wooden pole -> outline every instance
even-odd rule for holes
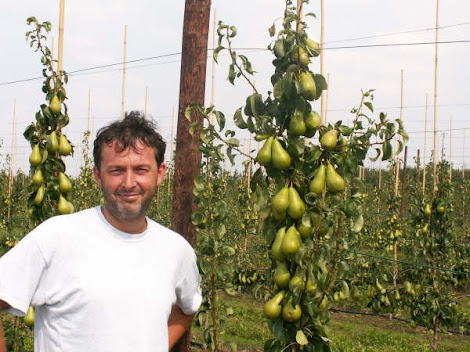
[[[121,119],[124,119],[125,115],[125,90],[126,74],[126,70],[127,50],[127,25],[125,25],[124,28],[124,40],[123,44],[124,44],[123,64],[122,85],[122,90],[121,109]]]
[[[320,73],[323,77],[324,71],[324,31],[325,33],[324,26],[325,11],[324,4],[324,0],[321,0],[321,11],[320,9],[321,14],[320,18],[321,18],[320,42]],[[325,101],[326,97],[323,93],[321,96],[321,118],[322,124],[326,124],[325,109]]]
[[[464,128],[463,133],[463,147],[462,164],[462,182],[465,178],[465,149],[466,135],[466,131]]]
[[[191,223],[190,218],[192,211],[195,207],[192,201],[192,191],[194,187],[194,179],[199,173],[201,154],[199,150],[199,133],[189,134],[189,122],[185,116],[186,107],[191,103],[204,104],[208,33],[211,1],[207,0],[186,0],[185,4],[181,66],[180,91],[178,114],[176,149],[175,154],[174,193],[172,229],[179,233],[192,244],[195,239],[194,228]],[[200,114],[194,113],[192,117],[195,121],[203,122]]]
[[[400,159],[398,154],[397,156],[396,162],[395,179],[395,196],[398,196],[399,186],[399,181],[400,177],[399,173],[400,169]],[[402,68],[401,73],[401,84],[400,105],[400,120],[403,120],[403,95],[404,77],[404,73]],[[397,140],[396,147],[398,150],[399,140],[399,136],[397,136]]]
[[[64,31],[64,24],[65,0],[60,0],[59,19],[59,29],[58,50],[58,59],[57,68],[59,76],[60,79],[61,77],[61,72],[63,69],[63,53]]]
[[[88,133],[87,142],[87,149],[86,154],[87,152],[87,158],[91,157],[90,156],[90,144],[92,139],[91,136],[91,89],[89,89],[88,92],[88,100],[87,119],[87,129]]]
[[[423,174],[422,191],[423,195],[425,194],[426,182],[426,167],[427,163],[426,154],[427,140],[428,120],[428,93],[426,93],[425,117],[424,134],[424,138],[423,159]]]
[[[15,164],[16,144],[16,98],[14,101],[13,108],[12,131],[12,143],[10,159],[8,183],[8,196],[7,219],[8,229],[11,230],[10,215],[11,217],[11,201],[13,182],[13,177]]]
[[[439,0],[436,0],[436,16],[435,39],[435,54],[434,77],[434,123],[433,142],[434,140],[433,149],[433,192],[435,196],[438,188],[437,169],[437,153],[438,149],[437,144],[437,98],[438,94],[437,90],[438,74],[438,49],[439,17]]]
[[[420,169],[421,167],[420,162],[421,164],[420,155],[420,149],[417,149],[417,153],[416,166],[417,167],[416,180],[417,187],[419,186],[420,178],[420,174],[421,170]]]
[[[322,116],[324,116],[324,120],[324,124],[326,124],[328,120],[328,105],[329,89],[326,90],[325,106],[324,111],[324,115],[322,113]],[[330,81],[330,73],[327,73],[327,87],[329,87]],[[323,98],[323,93],[322,96]]]
[[[178,114],[177,136],[175,156],[172,217],[171,228],[176,232],[180,234],[192,245],[195,241],[195,231],[191,221],[191,215],[196,206],[193,202],[194,179],[199,175],[202,154],[199,149],[199,133],[189,134],[190,123],[185,116],[186,107],[195,102],[203,107],[204,103],[208,36],[211,4],[211,0],[185,0],[180,78],[180,88]],[[186,333],[172,350],[178,352],[189,352],[190,340],[190,333]],[[202,122],[202,116],[196,112],[192,117],[193,121]]]
[[[171,165],[171,169],[173,172],[168,173],[168,198],[170,197],[171,191],[170,186],[171,188],[171,180],[173,175],[174,169],[173,155],[174,133],[174,126],[175,110],[173,105],[172,110],[172,115],[170,131],[170,142],[169,161],[169,165]]]
[[[381,189],[382,177],[382,160],[380,160],[379,163],[379,174],[378,187],[379,191]]]
[[[452,154],[452,115],[450,115],[450,123],[449,142],[449,154],[450,152],[449,161],[449,177],[451,183],[452,181],[452,163],[453,159]]]
[[[404,227],[405,216],[404,211],[405,213],[405,205],[406,187],[407,155],[407,146],[405,146],[403,167],[401,187],[401,197],[400,212],[401,230],[404,231],[405,225]],[[399,270],[398,267],[398,243],[395,239],[394,244],[394,272],[393,279],[394,287],[397,286]]]

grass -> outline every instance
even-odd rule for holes
[[[426,352],[430,351],[428,338],[430,334],[419,328],[413,328],[407,323],[376,316],[357,315],[342,313],[333,313],[330,325],[331,331],[330,338],[334,341],[337,351],[344,352],[394,352],[398,351],[415,352]],[[265,340],[272,337],[262,312],[262,302],[253,299],[247,295],[240,295],[236,297],[221,296],[221,307],[219,308],[222,312],[228,308],[231,314],[225,315],[225,330],[218,336],[223,344],[236,343],[239,351],[262,351]],[[439,351],[446,352],[470,352],[470,337],[461,335],[440,334]],[[202,331],[195,327],[192,331],[194,341],[202,342]]]

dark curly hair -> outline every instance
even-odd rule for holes
[[[109,145],[115,142],[115,151],[119,153],[129,148],[136,150],[138,140],[147,146],[154,148],[157,165],[163,163],[166,145],[160,134],[156,131],[156,127],[152,121],[143,117],[139,111],[132,111],[125,114],[125,119],[116,121],[111,124],[100,129],[94,142],[93,155],[95,165],[99,170],[101,161],[101,153],[103,145]]]

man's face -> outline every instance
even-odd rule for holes
[[[161,185],[165,172],[165,166],[162,162],[159,168],[156,161],[154,149],[140,142],[137,143],[136,150],[129,148],[119,153],[115,152],[115,142],[109,145],[103,145],[101,153],[101,163],[100,168],[94,168],[94,176],[99,186],[102,190],[105,197],[104,214],[112,225],[122,230],[126,229],[127,225],[136,224],[143,221],[156,191],[157,186]]]

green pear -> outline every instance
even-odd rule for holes
[[[282,247],[282,242],[285,236],[286,231],[285,227],[283,227],[278,230],[274,241],[271,247],[271,251],[272,257],[278,261],[282,261],[285,260],[286,256],[282,250],[281,245]]]
[[[278,139],[274,139],[272,142],[272,147],[271,151],[272,157],[272,162],[275,167],[282,170],[282,169],[286,169],[290,167],[291,163],[291,157],[283,147]]]
[[[310,59],[308,55],[302,47],[299,47],[297,52],[297,50],[295,50],[291,56],[293,60],[294,61],[297,63],[298,60],[302,67],[306,67],[310,63]]]
[[[59,200],[57,206],[57,210],[58,214],[62,215],[65,214],[69,214],[73,212],[73,206],[70,202],[66,200],[64,196],[62,194],[59,196]]]
[[[302,312],[301,308],[299,304],[297,304],[294,306],[292,302],[292,298],[290,298],[287,303],[286,303],[282,309],[282,317],[285,321],[290,322],[294,322],[300,319],[302,314]]]
[[[320,164],[313,179],[312,180],[309,184],[309,191],[317,195],[322,195],[323,190],[324,190],[326,182],[326,168],[324,164]]]
[[[70,143],[64,134],[61,134],[59,138],[59,145],[58,150],[60,155],[66,156],[70,154],[72,150],[72,147]]]
[[[292,186],[288,188],[288,205],[287,212],[291,218],[296,219],[298,219],[302,217],[305,211],[305,204],[304,202],[299,195],[296,189]]]
[[[316,95],[316,87],[314,79],[311,73],[309,72],[302,72],[300,75],[301,94],[305,99],[310,100],[314,100]]]
[[[288,129],[288,133],[291,135],[296,136],[300,136],[305,134],[307,130],[307,126],[302,114],[300,113],[295,113],[291,118]]]
[[[256,159],[261,165],[266,166],[270,164],[272,159],[272,146],[274,138],[275,137],[272,136],[268,137],[263,145],[259,150]]]
[[[313,56],[318,56],[320,53],[321,48],[319,44],[315,41],[307,37],[306,36],[303,40],[305,45],[312,51]]]
[[[289,291],[294,292],[295,289],[298,289],[303,290],[305,286],[305,283],[301,276],[296,273],[291,279],[289,282]]]
[[[286,232],[281,245],[282,252],[287,255],[294,255],[300,248],[302,241],[300,234],[296,228],[293,224]]]
[[[59,187],[62,193],[65,194],[71,191],[72,187],[72,185],[69,179],[63,172],[59,172]]]
[[[42,184],[44,181],[44,177],[42,171],[39,169],[37,169],[34,174],[32,178],[32,182],[33,184],[38,186]]]
[[[265,316],[270,319],[273,320],[277,319],[280,316],[282,308],[281,303],[285,295],[284,291],[279,291],[275,296],[265,303],[263,310]]]
[[[306,136],[310,138],[315,134],[316,130],[320,127],[321,123],[321,119],[319,115],[316,111],[311,111],[309,115],[305,118],[305,121],[307,129]]]
[[[276,285],[280,288],[287,287],[290,280],[291,276],[286,263],[282,261],[283,262],[278,262],[274,272],[273,278]]]
[[[51,100],[50,103],[49,108],[52,113],[56,115],[60,114],[61,110],[61,105],[60,101],[57,96],[58,95],[54,95]]]
[[[49,152],[53,153],[57,152],[57,151],[59,147],[59,140],[58,140],[56,131],[52,131],[50,135],[47,138],[46,144],[46,148]]]
[[[38,189],[35,196],[34,200],[35,204],[39,206],[43,201],[44,200],[45,192],[45,187],[43,183]]]
[[[338,138],[338,131],[334,129],[332,129],[323,134],[321,138],[320,139],[320,143],[323,149],[330,150],[335,148],[337,144]]]
[[[34,326],[35,318],[35,312],[33,307],[31,306],[29,306],[26,314],[24,317],[24,321],[25,325],[29,327],[33,327]]]
[[[285,56],[285,44],[283,39],[280,39],[276,40],[274,45],[273,50],[274,53],[277,58],[281,58]]]
[[[33,148],[31,153],[29,157],[29,161],[32,166],[37,166],[41,164],[42,160],[42,155],[40,151],[39,144],[36,144]]]
[[[278,213],[282,213],[287,211],[289,204],[289,200],[288,195],[289,193],[287,184],[273,197],[272,202],[272,209]]]
[[[332,164],[328,164],[326,172],[326,184],[328,188],[329,191],[334,192],[339,192],[344,190],[345,188],[345,183],[343,178],[339,175],[335,169]]]
[[[308,214],[304,214],[304,215],[301,220],[297,225],[297,229],[299,232],[301,236],[301,238],[305,240],[311,236],[313,232],[313,229],[310,217]]]

